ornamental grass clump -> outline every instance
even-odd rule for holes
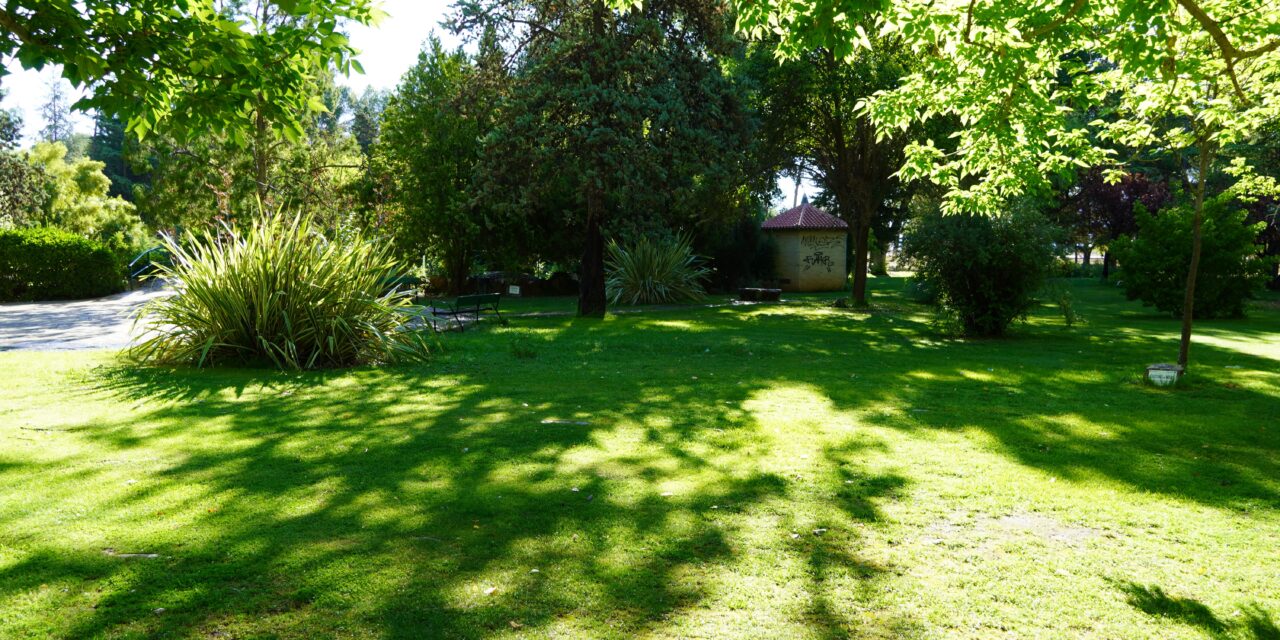
[[[713,272],[694,252],[688,237],[678,236],[660,240],[640,238],[626,246],[612,240],[607,247],[605,264],[607,275],[606,290],[611,303],[647,304],[702,300],[706,296],[703,283]]]
[[[353,232],[326,237],[307,214],[292,216],[282,213],[262,216],[245,231],[224,224],[200,234],[189,233],[181,240],[168,236],[164,242],[172,257],[171,265],[158,264],[155,276],[166,280],[174,294],[149,303],[138,317],[142,338],[130,348],[130,354],[142,363],[212,365],[231,364],[268,365],[283,369],[310,369],[420,360],[430,352],[424,335],[408,329],[409,294],[386,290],[385,283],[401,271],[386,247]]]

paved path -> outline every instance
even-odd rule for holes
[[[147,301],[168,293],[160,287],[149,287],[99,299],[76,301],[0,304],[0,351],[17,349],[36,350],[118,349],[128,346],[133,317],[141,305]]]
[[[0,350],[43,350],[121,349],[129,344],[134,316],[142,304],[159,296],[167,295],[167,291],[159,286],[137,290],[94,300],[6,304],[0,304]],[[700,307],[734,306],[766,303],[725,302],[700,305],[676,305],[652,306],[635,309],[610,309],[611,313],[621,314],[679,310]],[[573,311],[503,314],[509,318],[527,318],[573,316]],[[472,323],[464,318],[464,324]]]

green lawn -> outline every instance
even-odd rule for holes
[[[1086,323],[1067,329],[1048,307],[1004,341],[956,341],[938,329],[928,310],[900,297],[901,280],[877,279],[872,315],[829,308],[810,298],[788,305],[702,308],[614,316],[600,323],[564,317],[518,319],[511,326],[447,335],[443,357],[419,368],[288,375],[249,371],[133,370],[104,353],[0,353],[0,637],[383,638],[555,637],[559,638],[1280,637],[1280,300],[1273,296],[1255,306],[1250,320],[1200,322],[1191,378],[1176,391],[1143,386],[1141,368],[1176,356],[1176,323],[1123,300],[1116,288],[1089,282],[1072,284]]]

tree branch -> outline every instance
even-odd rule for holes
[[[1244,92],[1237,75],[1235,62],[1257,57],[1280,48],[1280,38],[1274,39],[1260,46],[1246,50],[1239,49],[1232,43],[1217,21],[1208,15],[1198,4],[1195,0],[1177,0],[1178,4],[1184,8],[1209,34],[1223,55],[1227,75],[1232,85],[1233,91],[1241,102],[1247,103],[1252,102]]]
[[[1025,39],[1030,40],[1037,39],[1059,28],[1072,18],[1076,16],[1087,4],[1087,0],[1074,0],[1072,5],[1065,14],[1060,16],[1044,26],[1034,29],[1028,33]]]
[[[1207,14],[1198,4],[1195,0],[1177,0],[1179,5],[1188,11],[1210,35],[1221,51],[1229,64],[1236,60],[1254,58],[1280,48],[1280,38],[1271,40],[1265,44],[1253,49],[1245,50],[1238,49],[1230,40],[1221,28],[1220,24]]]
[[[27,44],[37,45],[44,44],[34,38],[30,34],[17,19],[4,8],[0,8],[0,26],[17,36],[18,40]]]

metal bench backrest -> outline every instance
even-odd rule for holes
[[[477,308],[484,306],[496,306],[499,302],[500,294],[495,293],[489,294],[479,294],[458,296],[456,303],[456,308],[461,309]]]

